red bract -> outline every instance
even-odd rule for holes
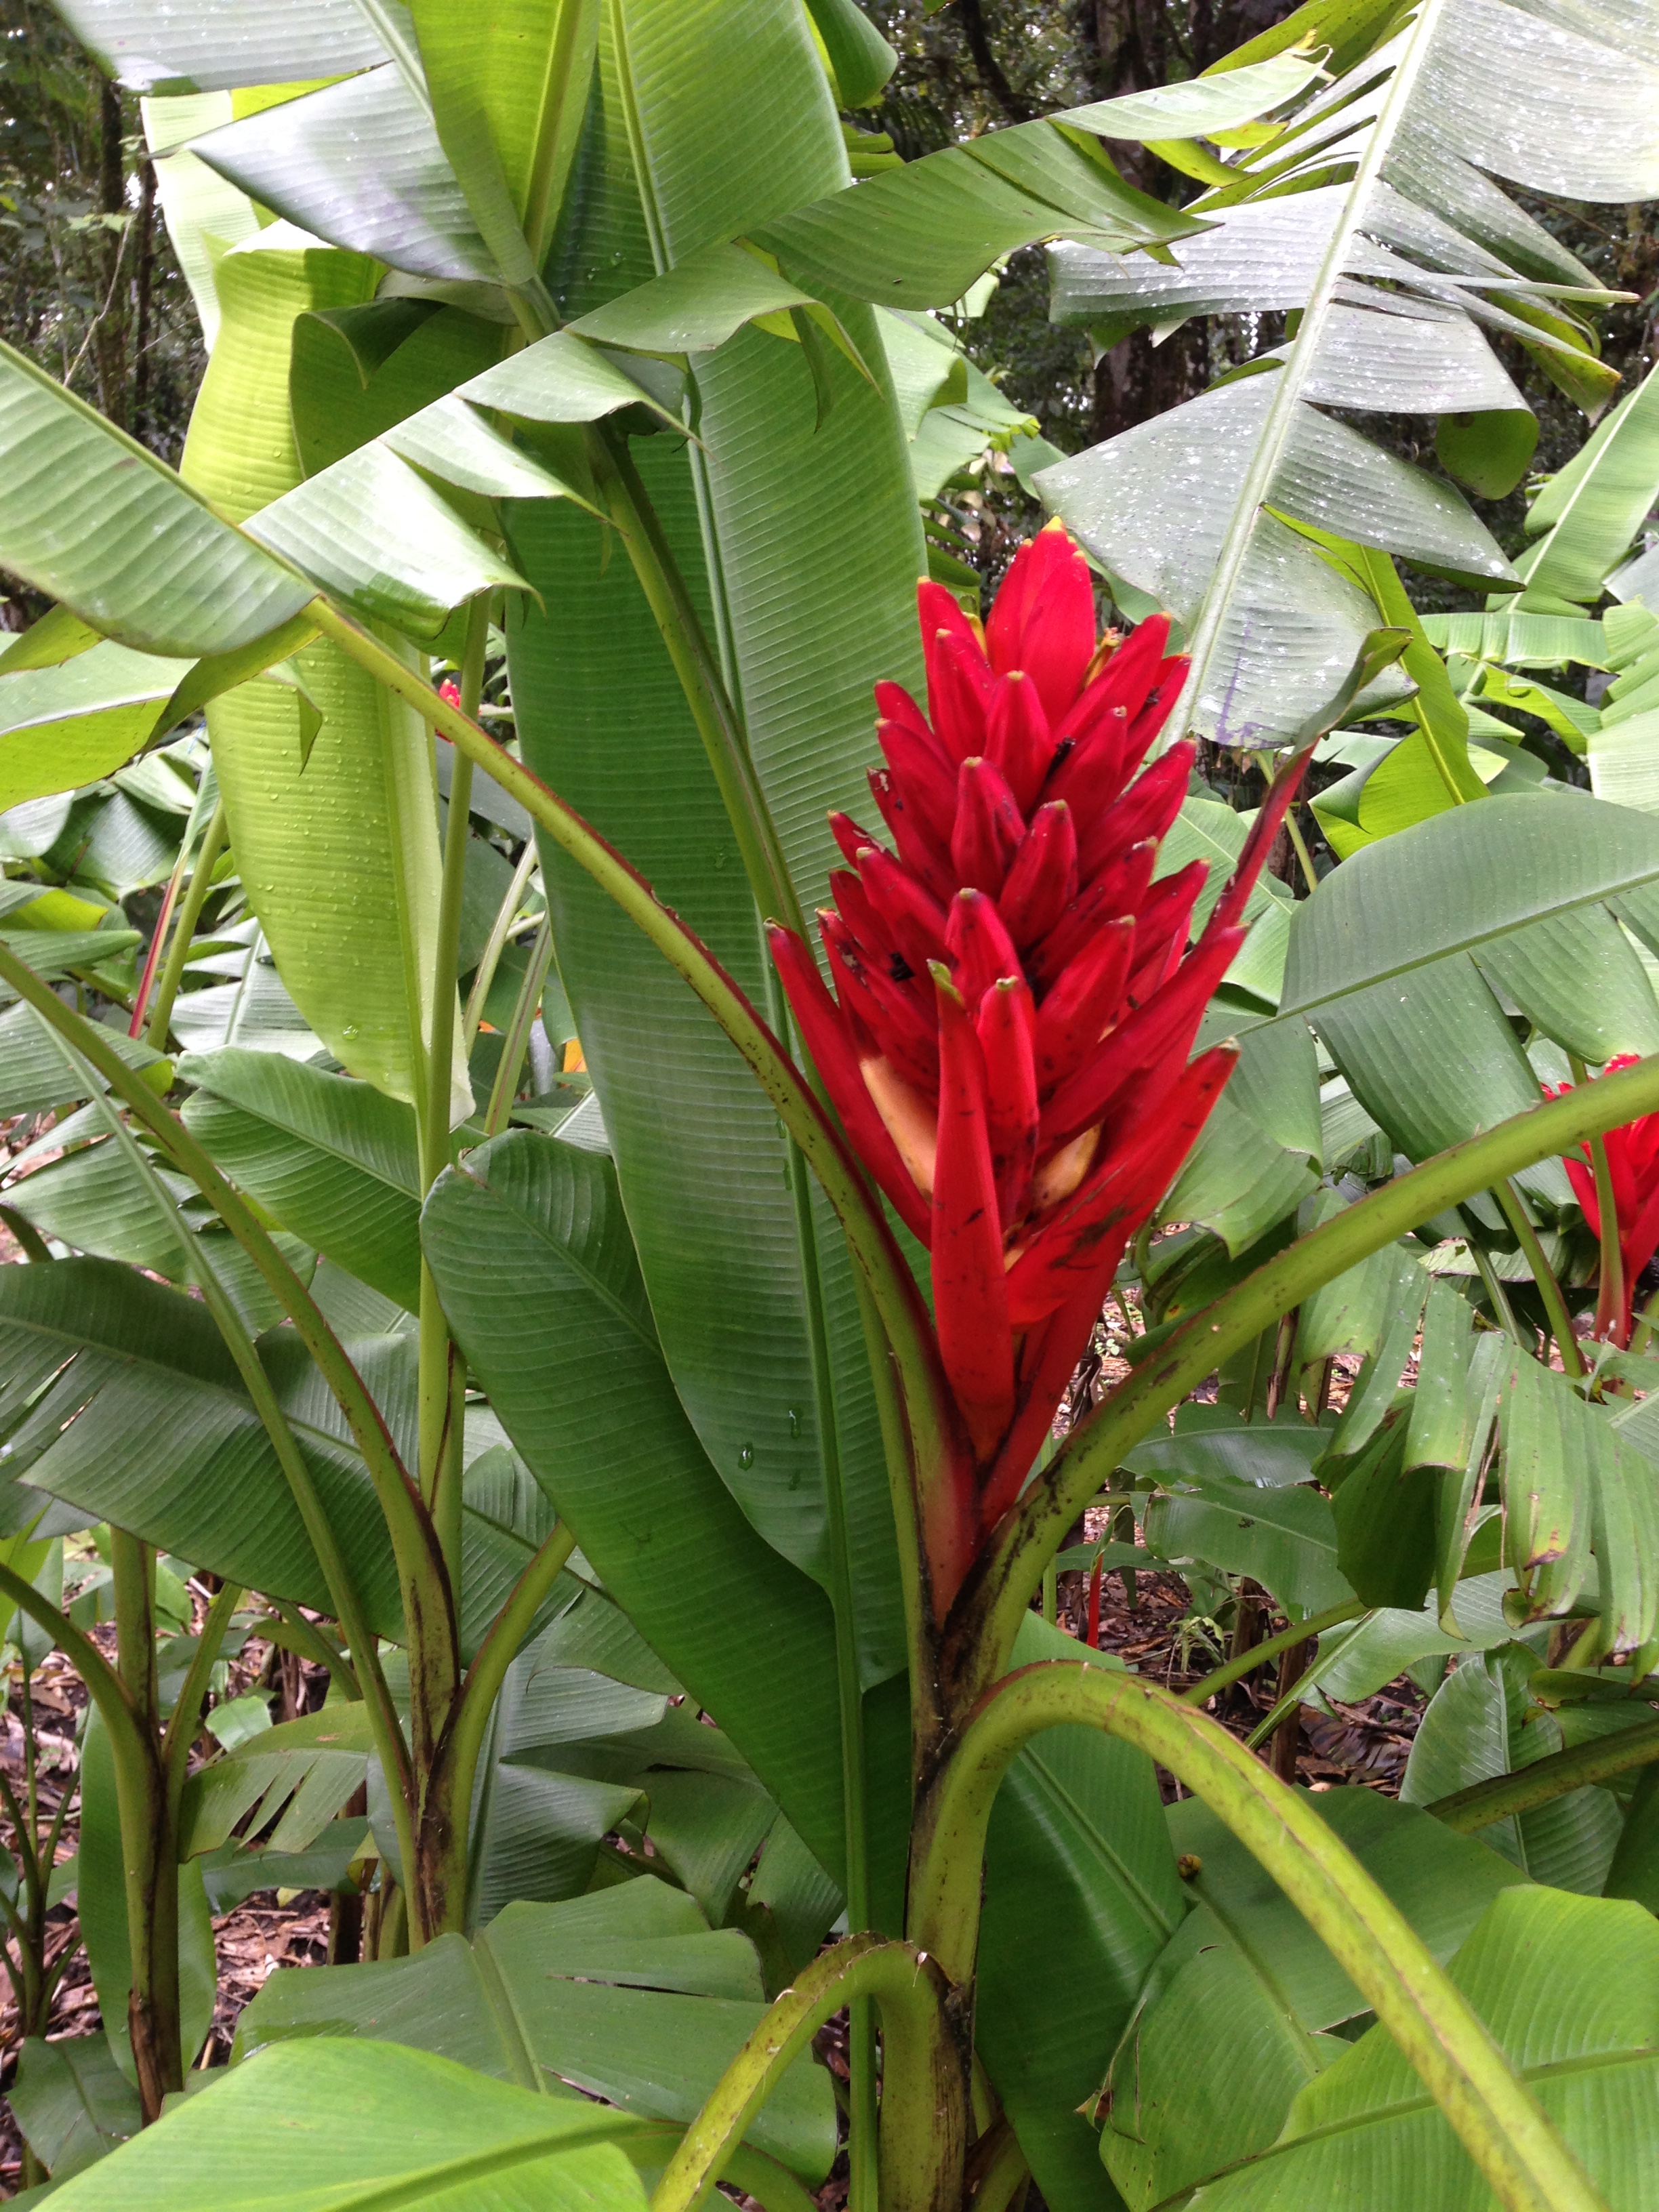
[[[1632,1322],[1632,1304],[1638,1279],[1659,1248],[1659,1114],[1646,1115],[1607,1133],[1604,1141],[1612,1183],[1623,1281],[1621,1310],[1610,1316],[1613,1340],[1621,1346],[1628,1344]],[[1600,1238],[1602,1219],[1587,1145],[1577,1155],[1565,1158],[1563,1164],[1589,1227]],[[1610,1060],[1603,1072],[1609,1074],[1634,1063],[1639,1055],[1626,1054]],[[1571,1085],[1549,1088],[1553,1097],[1571,1089]]]
[[[884,766],[869,777],[893,849],[844,815],[830,817],[847,867],[831,877],[836,908],[819,916],[835,997],[800,939],[775,926],[772,951],[802,1033],[856,1152],[902,1219],[930,1249],[939,1357],[964,1428],[977,1526],[953,1540],[954,1565],[934,1556],[935,1602],[1024,1482],[1129,1240],[1147,1218],[1200,1131],[1237,1057],[1230,1044],[1188,1060],[1206,1003],[1243,940],[1243,906],[1292,793],[1297,770],[1280,779],[1258,817],[1238,868],[1194,943],[1188,925],[1206,874],[1201,863],[1155,880],[1158,849],[1182,806],[1194,750],[1183,739],[1141,769],[1183,685],[1186,659],[1165,654],[1168,618],[1144,621],[1126,641],[1096,635],[1092,581],[1082,554],[1054,524],[1018,553],[983,629],[936,583],[919,587],[931,719],[896,684],[876,687]]]

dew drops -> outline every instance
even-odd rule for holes
[[[798,1409],[792,1407],[788,1411],[789,1434],[792,1439],[798,1438],[801,1432],[801,1418]]]
[[[738,1455],[738,1464],[745,1469],[752,1466],[754,1459],[753,1443],[746,1443],[741,1446]]]

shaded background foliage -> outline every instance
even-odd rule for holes
[[[156,204],[153,172],[143,154],[137,100],[104,78],[54,12],[38,0],[0,0],[0,334],[170,462],[181,452],[188,411],[206,361],[195,315]]]

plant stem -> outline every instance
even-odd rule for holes
[[[958,2212],[967,2120],[966,2075],[947,2032],[943,2008],[944,1986],[937,1965],[908,1944],[855,1934],[812,1962],[769,2009],[688,2130],[652,2197],[652,2212],[690,2212],[706,2199],[725,2170],[727,2158],[787,2068],[823,2023],[855,1997],[872,1998],[881,2010],[884,2063],[882,2134],[882,2212]]]
[[[519,1652],[539,1609],[574,1548],[574,1531],[560,1522],[544,1541],[521,1574],[501,1611],[496,1614],[466,1674],[438,1753],[442,1786],[456,1821],[464,1824],[470,1815],[476,1774],[489,1717],[510,1666]],[[459,1929],[465,1903],[465,1864],[451,1904],[456,1928]]]
[[[161,1755],[152,1586],[155,1555],[137,1536],[112,1526],[110,1541],[117,1645],[116,1668],[133,1714],[143,1756],[126,1765],[116,1762],[117,1793],[131,1964],[128,2029],[145,2123],[159,2118],[164,2096],[182,2087],[184,2063],[178,1954],[177,1837]]]
[[[1547,1756],[1519,1771],[1498,1776],[1430,1803],[1425,1809],[1459,1833],[1473,1833],[1499,1820],[1534,1809],[1571,1791],[1659,1760],[1659,1720],[1593,1740]]]
[[[1179,1702],[1201,1707],[1213,1696],[1299,1643],[1318,1637],[1331,1628],[1360,1617],[1367,1608],[1356,1600],[1295,1623],[1280,1632],[1235,1655],[1196,1682],[1178,1693]]]
[[[228,815],[222,798],[208,823],[168,950],[145,1034],[147,1042],[158,1051],[165,1048],[172,1013],[203,908],[212,887],[212,878],[228,837]],[[141,991],[138,1006],[143,1003]]]
[[[458,751],[453,763],[431,991],[431,1028],[420,1177],[422,1199],[452,1159],[451,1097],[457,1001],[458,958],[470,830],[469,811],[475,763]],[[460,1604],[461,1546],[461,1456],[455,1370],[458,1360],[434,1278],[423,1255],[420,1266],[417,1372],[418,1485],[434,1522],[455,1607]],[[463,712],[475,718],[482,694],[489,619],[489,598],[481,594],[469,608],[459,688]],[[438,1653],[436,1679],[411,1650],[411,1695],[421,1695],[420,1683],[446,1698],[454,1687],[453,1649]]]
[[[1290,1246],[1163,1340],[1075,1431],[1051,1467],[1032,1482],[994,1531],[953,1611],[950,1635],[963,1655],[957,1680],[981,1692],[1000,1670],[1048,1558],[1059,1550],[1071,1525],[1136,1443],[1231,1354],[1328,1281],[1445,1208],[1543,1158],[1560,1153],[1594,1133],[1659,1109],[1658,1056],[1541,1103],[1447,1151],[1373,1193]]]
[[[1605,1141],[1599,1131],[1588,1140],[1599,1216],[1600,1271],[1597,1303],[1592,1332],[1598,1340],[1615,1340],[1624,1303],[1623,1259],[1620,1239],[1616,1199]],[[1568,1055],[1576,1088],[1584,1089],[1589,1082],[1585,1063],[1575,1055]]]
[[[1252,1851],[1361,1990],[1428,2089],[1505,2212],[1607,2212],[1573,2155],[1511,2069],[1507,2057],[1402,1915],[1319,1816],[1312,1802],[1278,1780],[1218,1724],[1145,1678],[1057,1661],[1028,1667],[1001,1680],[977,1708],[951,1759],[939,1790],[938,1819],[914,1882],[911,1938],[959,1983],[971,1975],[977,1938],[984,1841],[995,1790],[1009,1763],[1039,1730],[1060,1724],[1093,1725],[1137,1746],[1192,1789]]]
[[[1493,1185],[1493,1194],[1510,1224],[1531,1268],[1566,1375],[1581,1380],[1587,1371],[1559,1282],[1545,1255],[1539,1236],[1511,1180],[1505,1178]]]
[[[526,842],[479,960],[463,1018],[463,1048],[469,1060],[481,1025],[484,1008],[511,927],[522,905],[538,859],[533,837]]]
[[[129,1024],[129,1036],[136,1040],[144,1032],[145,1011],[187,865],[188,851],[182,847],[167,886],[134,1000]]]
[[[1487,1254],[1471,1237],[1468,1248],[1483,1285],[1492,1304],[1499,1326],[1520,1344],[1525,1340],[1504,1286]]]
[[[214,1668],[234,1611],[244,1594],[240,1585],[225,1581],[210,1604],[197,1646],[162,1739],[162,1760],[175,1819],[178,1802],[186,1778],[189,1753],[196,1736]]]
[[[553,955],[550,916],[544,911],[531,951],[508,1029],[503,1035],[502,1048],[484,1118],[485,1138],[498,1136],[507,1125],[518,1089],[525,1055]]]

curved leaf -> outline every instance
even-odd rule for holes
[[[239,869],[287,985],[306,1020],[346,1067],[395,1097],[412,1101],[420,1091],[434,964],[440,866],[430,740],[420,719],[329,643],[316,642],[295,657],[323,725],[307,751],[299,696],[271,684],[242,687],[209,708],[209,726]],[[193,412],[182,469],[226,510],[243,518],[268,505],[300,481],[285,373],[294,324],[298,316],[372,297],[377,270],[368,259],[293,244],[267,231],[253,246],[227,253],[218,269],[223,326]],[[454,1109],[470,1111],[471,1091],[457,1050]]]
[[[372,1088],[269,1054],[233,1048],[186,1058],[178,1072],[198,1091],[183,1109],[185,1122],[218,1164],[281,1224],[412,1313],[418,1309],[420,1182],[414,1114]]]
[[[0,1270],[0,1388],[13,1414],[28,1413],[12,1435],[9,1467],[33,1488],[57,1495],[241,1583],[326,1611],[328,1590],[270,1443],[204,1306],[125,1267],[93,1258]],[[268,1338],[261,1348],[372,1620],[382,1634],[401,1635],[403,1620],[393,1561],[368,1476],[297,1340]]]
[[[1280,1017],[1306,1018],[1328,1045],[1360,1101],[1407,1154],[1419,1159],[1536,1102],[1539,1085],[1493,991],[1520,1006],[1551,1036],[1597,1064],[1620,1051],[1659,1044],[1659,1009],[1621,921],[1645,939],[1659,925],[1659,826],[1644,815],[1577,796],[1560,804],[1516,795],[1455,808],[1363,850],[1328,878],[1293,918]]]
[[[1583,2166],[1599,2197],[1633,2207],[1644,2200],[1651,2171],[1651,2111],[1659,2078],[1658,1926],[1639,1906],[1524,1887],[1499,1896],[1450,1964],[1450,1976],[1480,2014]],[[1286,2212],[1314,2203],[1410,2202],[1415,2212],[1466,2212],[1486,2196],[1451,2132],[1382,2027],[1373,2028],[1297,2096],[1279,2142],[1237,2171],[1207,2184],[1202,2194],[1207,2212]]]
[[[556,2100],[566,2081],[632,2114],[689,2124],[764,2009],[751,1947],[734,1931],[711,1932],[690,1898],[647,1877],[562,1904],[512,1904],[473,1944],[447,1935],[409,1960],[271,1976],[240,2018],[234,2055],[239,2062],[296,2035],[320,2031],[408,2045],[479,2068],[483,2075],[550,2087]],[[751,2125],[750,2140],[813,2185],[822,2181],[835,2154],[834,2103],[827,2072],[805,2054],[783,2075]]]
[[[57,2191],[64,2212],[255,2212],[273,2200],[305,2203],[308,2212],[346,2212],[377,2185],[395,2189],[406,2212],[517,2212],[532,2200],[541,2212],[645,2212],[645,2192],[623,2152],[603,2140],[606,2120],[585,2101],[535,2094],[421,2051],[357,2046],[336,2039],[278,2048],[227,2075],[210,2095],[185,2100],[162,2130],[150,2130]],[[304,2109],[310,2124],[296,2130],[295,2112]]]

